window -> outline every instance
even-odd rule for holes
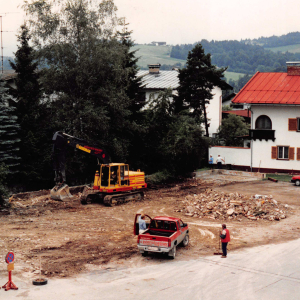
[[[255,128],[256,129],[272,129],[272,124],[271,120],[268,116],[264,115],[260,116],[256,119]]]
[[[295,149],[294,147],[286,146],[272,146],[271,149],[271,157],[272,159],[285,160],[294,160],[295,158]],[[297,153],[297,158],[298,156],[298,151]],[[299,155],[300,157],[300,152]]]
[[[277,157],[279,159],[288,159],[289,157],[289,147],[283,146],[278,146]]]
[[[288,121],[288,130],[291,131],[300,131],[300,118],[289,118]]]

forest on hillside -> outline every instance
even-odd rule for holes
[[[285,35],[280,36],[276,36],[274,35],[270,37],[261,37],[257,39],[249,39],[243,40],[240,42],[249,43],[255,45],[259,45],[265,47],[263,48],[268,48],[286,46],[298,44],[300,44],[300,32],[292,32]]]
[[[248,42],[242,41],[213,41],[201,40],[200,43],[204,48],[206,53],[210,53],[212,56],[212,63],[220,67],[228,67],[228,71],[247,74],[253,74],[258,71],[264,72],[281,71],[286,71],[286,61],[300,61],[300,53],[288,53],[290,52],[283,53],[279,52],[275,53],[259,45],[253,45]],[[185,44],[183,45],[177,45],[172,48],[170,55],[173,58],[186,59],[188,53],[196,44]]]

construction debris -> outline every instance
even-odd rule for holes
[[[186,216],[189,216],[199,218],[207,218],[221,220],[236,220],[241,221],[241,218],[247,218],[250,220],[260,220],[260,219],[272,221],[286,218],[288,211],[290,207],[280,203],[273,198],[272,195],[259,195],[247,196],[237,193],[222,193],[217,192],[212,189],[206,189],[204,193],[185,196],[187,197],[182,201],[183,207],[180,209],[175,209],[176,212],[184,212]]]

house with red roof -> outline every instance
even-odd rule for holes
[[[292,173],[300,173],[300,62],[287,62],[287,73],[281,73],[270,72],[266,73],[257,72],[236,96],[232,102],[236,104],[245,103],[250,105],[251,119],[251,129],[249,130],[250,148],[226,147],[214,147],[210,148],[209,154],[216,158],[219,154],[225,158],[225,163],[233,165],[238,169],[250,171]]]

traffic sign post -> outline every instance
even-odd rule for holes
[[[5,258],[5,260],[8,265],[7,267],[9,278],[8,282],[3,286],[1,287],[3,288],[7,291],[11,289],[18,290],[18,287],[12,282],[11,275],[12,270],[14,270],[14,253],[12,252],[8,252]]]

